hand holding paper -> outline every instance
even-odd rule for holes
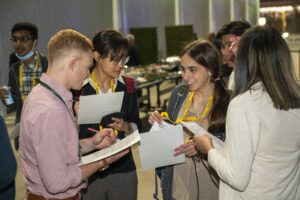
[[[198,153],[196,147],[196,142],[193,140],[189,140],[184,144],[180,145],[179,147],[175,148],[174,156],[181,155],[179,154],[184,154],[188,157],[190,157],[194,156]]]
[[[218,138],[208,132],[203,128],[197,124],[193,122],[183,122],[182,120],[181,124],[187,128],[189,130],[196,136],[193,137],[197,137],[199,136],[208,134],[209,136],[212,140],[213,145],[216,149],[220,149],[224,144],[224,142]]]
[[[162,130],[162,129],[172,127],[173,125],[166,123],[168,122],[162,121],[160,125],[158,122],[154,122],[154,123],[151,128],[150,131],[150,132]]]
[[[196,135],[195,134],[194,139],[197,145],[197,149],[203,153],[206,154],[208,154],[209,150],[213,148],[213,146],[214,148],[212,139],[209,135],[205,134],[207,135]]]
[[[95,152],[88,155],[82,157],[81,160],[80,165],[83,165],[98,161],[111,156],[127,148],[140,141],[140,136],[138,131],[136,131],[134,132],[125,138],[121,140],[116,142],[116,143],[111,145],[106,148]]]
[[[142,169],[149,169],[164,166],[176,164],[185,162],[185,155],[174,156],[174,149],[178,146],[183,143],[183,133],[181,125],[173,126],[169,125],[169,127],[162,128],[158,123],[154,123],[153,127],[151,128],[150,132],[145,133],[141,134],[141,140],[139,148],[139,152],[141,163]]]

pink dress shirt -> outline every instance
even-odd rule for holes
[[[78,133],[74,123],[74,117],[69,114],[67,108],[61,100],[50,91],[39,84],[32,91],[27,98],[23,108],[21,119],[20,134],[20,156],[22,164],[22,169],[25,179],[25,183],[28,190],[35,194],[43,196],[47,198],[64,198],[74,196],[84,185],[81,181],[81,171],[78,166],[79,162],[78,149]],[[68,89],[51,79],[44,73],[40,79],[47,84],[57,92],[64,100],[72,114],[72,94]]]

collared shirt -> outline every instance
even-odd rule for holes
[[[73,119],[68,112],[67,108],[72,111],[72,95],[70,91],[50,78],[44,73],[40,79],[47,84],[57,92],[63,99],[68,107],[56,96],[49,90],[39,84],[35,87],[29,95],[24,105],[21,120],[20,145],[20,155],[22,164],[22,168],[25,179],[25,183],[28,190],[35,194],[43,196],[46,198],[64,198],[74,196],[84,185],[81,181],[82,174],[78,166],[79,162],[78,151],[78,133]]]
[[[119,78],[114,79],[114,86],[113,90],[115,90],[117,86],[118,82],[118,81],[125,85],[125,82],[123,78],[122,77],[122,76],[117,77]],[[93,81],[91,77],[89,79],[85,79],[87,80],[83,83],[83,86],[89,83],[94,89],[96,92],[96,86],[95,86]],[[99,94],[105,94],[99,87],[98,90]],[[112,93],[112,91],[110,87],[109,90],[105,93]]]
[[[24,63],[23,60],[21,64],[22,66],[22,72],[23,88],[20,88],[20,92],[23,92],[24,95],[27,96],[34,86],[32,85],[33,79],[35,76],[38,80],[41,77],[42,73],[41,59],[40,61],[39,59],[38,68],[36,72],[35,71],[35,66],[37,61],[38,55],[38,54],[36,51],[33,61],[27,66],[26,67]],[[22,94],[21,95],[22,97]]]

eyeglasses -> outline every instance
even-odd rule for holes
[[[224,49],[224,48],[228,49],[232,48],[232,46],[236,45],[238,43],[239,39],[239,37],[234,35],[230,38],[230,40],[223,43],[220,41],[219,42],[221,48]]]
[[[15,43],[19,42],[17,41],[24,43],[29,42],[27,41],[34,39],[32,37],[28,36],[24,36],[16,37],[18,36],[13,36],[10,40]]]
[[[220,43],[221,48],[224,49],[224,48],[229,49],[231,46],[233,42],[229,41],[228,42],[222,43]]]
[[[116,64],[119,65],[126,65],[126,64],[129,60],[130,57],[129,56],[127,57],[123,58]]]
[[[234,48],[238,45],[239,41],[240,40],[235,40],[237,41],[232,42],[229,48],[229,49],[233,49]]]

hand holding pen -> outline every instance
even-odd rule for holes
[[[111,145],[116,142],[116,136],[114,134],[112,129],[103,129],[100,131],[94,130],[96,129],[88,128],[88,130],[95,133],[95,134],[92,138],[92,142],[96,150],[97,149],[102,149],[107,147]]]

